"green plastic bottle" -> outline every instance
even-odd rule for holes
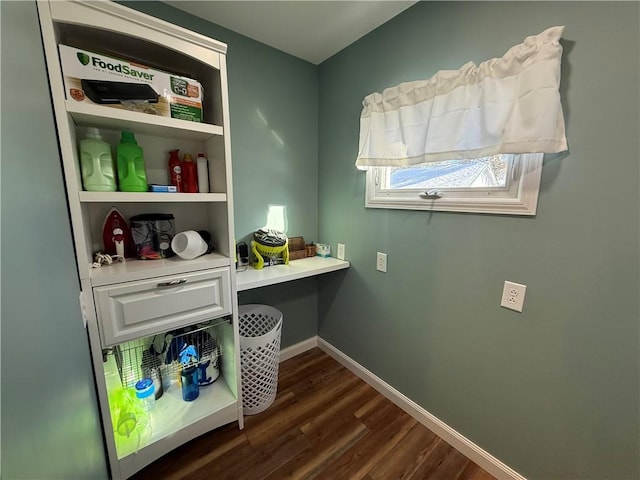
[[[86,137],[79,142],[81,168],[83,185],[85,190],[90,191],[116,191],[117,187],[116,182],[115,163],[111,151],[111,146],[101,138],[98,128],[88,128]]]
[[[117,148],[117,161],[119,184],[120,191],[131,192],[146,192],[148,189],[142,148],[138,145],[132,132],[128,131],[122,131],[121,136],[121,140]]]

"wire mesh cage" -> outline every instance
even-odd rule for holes
[[[275,399],[277,390],[281,331],[283,316],[280,311],[271,306],[254,304],[239,306],[239,321],[243,410],[244,414],[249,415],[260,413],[269,407]]]
[[[122,385],[126,388],[134,386],[137,381],[146,377],[159,381],[165,387],[178,379],[182,368],[181,358],[186,354],[191,354],[190,363],[196,363],[199,370],[198,381],[200,385],[208,385],[212,383],[219,377],[221,356],[222,330],[219,326],[228,319],[222,321],[218,319],[204,323],[171,331],[153,336],[124,343],[113,348],[113,353]],[[156,397],[158,397],[158,388],[156,388]]]

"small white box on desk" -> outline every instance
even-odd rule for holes
[[[331,256],[331,252],[330,245],[326,244],[318,244],[320,243],[316,244],[316,256],[325,257],[329,257]]]

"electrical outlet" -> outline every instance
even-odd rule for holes
[[[508,281],[505,281],[501,301],[501,306],[518,312],[522,312],[525,297],[526,285],[524,285]]]
[[[376,267],[377,270],[383,272],[387,273],[387,254],[385,253],[377,252],[377,256]]]
[[[337,258],[341,260],[345,260],[345,244],[339,243],[337,245]]]

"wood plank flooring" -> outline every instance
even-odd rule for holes
[[[272,406],[258,415],[245,417],[245,427],[242,431],[234,424],[219,428],[174,450],[134,476],[132,480],[250,480],[316,479],[321,480],[388,480],[392,479],[491,480],[495,479],[318,348],[314,348],[280,364],[278,395]]]

